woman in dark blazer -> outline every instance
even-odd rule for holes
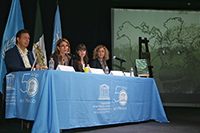
[[[103,45],[99,45],[94,49],[93,54],[93,59],[90,63],[90,67],[93,68],[97,68],[105,70],[105,69],[107,65],[106,61],[109,59],[109,52],[105,46]]]
[[[86,67],[88,62],[89,62],[88,54],[86,46],[83,44],[79,44],[76,48],[75,60],[74,58],[73,62],[73,66],[75,70],[76,71],[80,72],[84,72],[84,68]]]
[[[53,58],[54,62],[54,69],[56,69],[58,65],[62,65],[69,66],[69,63],[71,58],[68,54],[67,56],[66,53],[70,53],[70,44],[68,40],[64,38],[60,39],[57,41],[56,48],[54,52],[50,57]]]

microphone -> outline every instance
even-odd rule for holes
[[[72,57],[73,55],[71,53],[67,52],[66,55],[68,55]]]
[[[74,58],[76,56],[68,52],[65,54],[71,56],[71,58]]]
[[[114,61],[115,60],[119,60],[121,62],[126,62],[126,61],[115,56],[113,56]]]

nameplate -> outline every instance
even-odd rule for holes
[[[123,72],[121,71],[114,71],[113,69],[110,73],[110,75],[111,75],[124,76]]]
[[[105,74],[103,70],[104,69],[91,68],[90,68],[88,73],[101,74]]]
[[[130,72],[124,72],[124,76],[130,77]],[[133,73],[132,77],[135,77]]]
[[[66,71],[70,71],[75,72],[74,68],[71,66],[58,65],[56,69],[57,70]]]

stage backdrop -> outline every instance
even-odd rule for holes
[[[148,45],[150,53],[151,63],[153,67],[153,76],[158,86],[160,93],[191,94],[200,94],[200,57],[200,16],[200,12],[196,11],[183,11],[161,10],[146,10],[124,9],[112,9],[112,43],[113,55],[121,58],[126,60],[127,62],[123,63],[123,71],[129,71],[130,67],[135,66],[135,59],[139,59],[139,37],[146,37],[149,41],[149,45]],[[113,61],[113,69],[116,70],[120,68],[120,63],[117,61]],[[146,45],[142,44],[143,48]]]

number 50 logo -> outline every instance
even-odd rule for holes
[[[127,102],[128,96],[127,97],[127,92],[126,91],[127,87],[125,87],[117,86],[115,89],[115,94],[119,96],[117,97],[120,99],[116,100],[114,98],[115,102],[119,102],[121,106],[125,106]]]
[[[38,91],[38,81],[35,77],[31,77],[30,74],[31,73],[27,73],[23,75],[22,78],[22,84],[25,83],[26,85],[25,91],[24,89],[23,91],[20,87],[20,89],[22,93],[26,93],[26,91],[30,98],[31,97],[32,97],[36,95]]]

